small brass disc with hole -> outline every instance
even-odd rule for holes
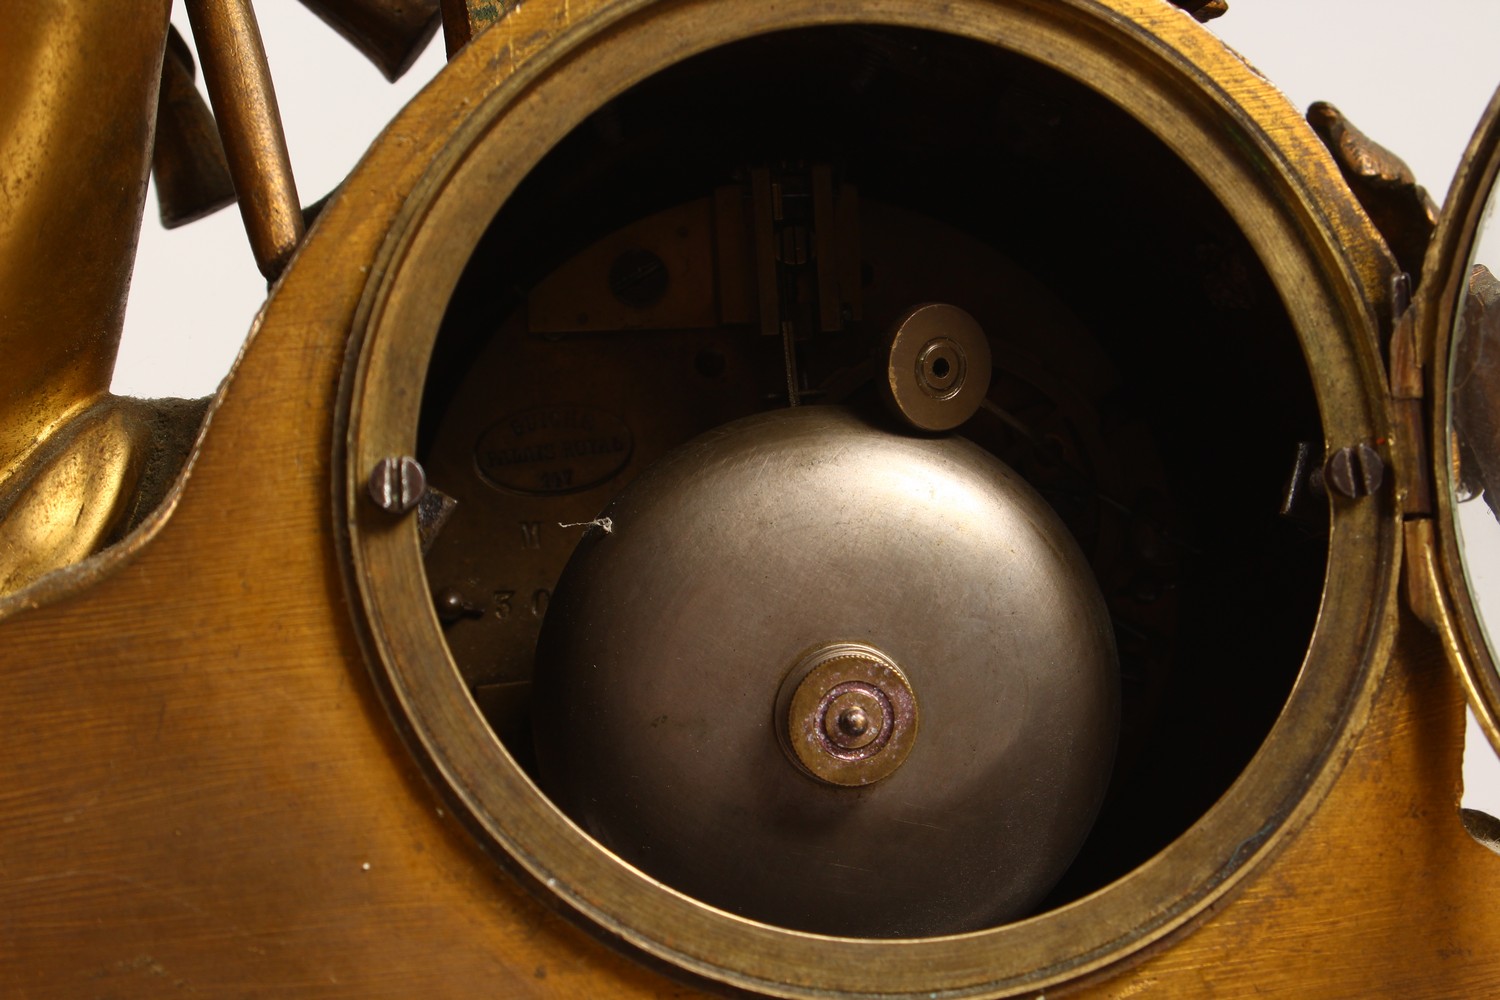
[[[978,410],[988,391],[991,375],[991,349],[984,331],[969,313],[951,304],[929,303],[915,307],[894,325],[887,342],[888,360],[883,390],[891,409],[915,429],[928,432],[942,432],[961,426]]]

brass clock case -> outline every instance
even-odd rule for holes
[[[1391,277],[1375,236],[1311,131],[1272,88],[1187,17],[1163,4],[1120,0],[1081,2],[869,0],[838,6],[807,0],[761,6],[721,0],[622,0],[561,33],[486,94],[407,200],[367,285],[346,361],[336,452],[336,508],[354,611],[375,673],[397,724],[486,845],[545,893],[611,937],[693,976],[776,996],[998,996],[1042,989],[1115,964],[1194,921],[1277,850],[1317,808],[1364,722],[1392,641],[1400,540],[1398,515],[1386,494],[1332,502],[1327,574],[1319,614],[1290,696],[1258,755],[1204,817],[1144,865],[1081,900],[1014,923],[958,935],[897,941],[826,937],[750,921],[708,906],[643,875],[594,842],[542,794],[491,730],[457,673],[431,600],[414,518],[395,519],[371,503],[366,486],[371,470],[388,457],[414,454],[425,375],[447,303],[486,226],[540,159],[608,99],[694,54],[769,32],[849,23],[894,26],[951,34],[1014,52],[1104,93],[1190,165],[1246,234],[1292,320],[1312,378],[1328,447],[1392,442],[1391,420],[1376,340],[1380,297]],[[471,60],[500,45],[503,26],[477,38]]]

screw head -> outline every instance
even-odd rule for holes
[[[466,599],[458,589],[450,586],[443,589],[434,596],[435,609],[440,621],[446,624],[452,624],[465,617],[479,617],[483,613]]]
[[[837,725],[842,734],[848,737],[857,738],[866,733],[869,728],[869,717],[863,710],[855,706],[846,709],[840,714],[837,720]]]
[[[834,689],[821,707],[823,735],[833,747],[832,752],[858,750],[868,747],[886,733],[885,720],[889,714],[889,701],[878,688],[868,685],[842,685]]]
[[[1378,452],[1369,444],[1362,443],[1357,445],[1340,448],[1330,455],[1324,466],[1323,479],[1326,486],[1344,497],[1353,499],[1374,494],[1381,486],[1384,476],[1384,464]]]
[[[371,472],[368,482],[368,492],[371,498],[381,510],[394,515],[404,514],[416,507],[426,490],[425,472],[420,464],[411,456],[393,456],[382,459]]]

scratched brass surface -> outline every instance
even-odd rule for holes
[[[250,0],[185,0],[205,82],[214,111],[240,210],[258,268],[269,281],[278,277],[303,236],[304,222],[263,43]]]
[[[497,23],[520,4],[515,0],[440,0],[446,51],[450,58],[478,34]]]
[[[1308,111],[1308,121],[1328,147],[1351,189],[1382,235],[1402,268],[1415,280],[1420,280],[1424,255],[1432,238],[1439,209],[1402,159],[1367,136],[1345,118],[1339,110],[1326,102],[1316,102]]]
[[[58,494],[30,502],[27,524],[10,526],[0,541],[0,594],[92,550],[108,532],[114,498],[128,487],[133,439],[127,427],[106,421],[69,438],[79,450],[71,456],[56,454],[67,422],[104,398],[112,375],[145,195],[169,5],[165,0],[145,0],[122,12],[118,3],[26,4],[7,11],[0,37],[0,501],[13,508],[18,483],[48,475]],[[62,483],[60,470],[108,454],[116,457]],[[59,509],[81,514],[76,530]]]
[[[688,995],[691,991],[620,955],[546,908],[487,855],[413,761],[370,676],[350,617],[329,513],[337,385],[343,345],[390,227],[471,112],[470,99],[507,80],[534,96],[537,77],[516,73],[553,33],[588,22],[597,6],[528,4],[464,53],[397,120],[328,210],[274,295],[216,407],[189,476],[164,513],[119,547],[0,603],[0,814],[6,848],[0,863],[0,993],[21,997],[146,996],[193,990],[210,995],[610,997]],[[1433,639],[1394,609],[1394,526],[1389,512],[1353,508],[1337,518],[1324,619],[1283,725],[1222,806],[1248,820],[1269,785],[1294,789],[1277,833],[1227,869],[1205,870],[1171,852],[1144,866],[1130,888],[1151,918],[1141,925],[1088,901],[1008,929],[1030,959],[991,954],[957,973],[981,983],[1018,960],[1035,964],[996,993],[1098,996],[1482,996],[1500,980],[1497,897],[1471,888],[1500,874],[1500,860],[1466,836],[1455,817],[1462,699]],[[1150,81],[1182,71],[1213,96],[1188,101],[1186,121],[1233,94],[1272,170],[1260,175],[1189,133],[1171,136],[1180,153],[1200,160],[1249,229],[1288,204],[1306,251],[1273,225],[1255,233],[1297,311],[1329,303],[1343,322],[1304,315],[1304,344],[1314,371],[1358,373],[1343,385],[1321,384],[1330,436],[1382,424],[1378,359],[1371,338],[1386,273],[1372,233],[1311,136],[1276,94],[1182,16],[1156,4],[1111,0],[1141,44],[1142,78],[1114,79],[1123,101],[1154,105]],[[1110,944],[1063,973],[1046,971],[1077,931]],[[1286,772],[1288,758],[1321,741],[1326,749],[1312,775]],[[847,950],[817,942],[826,967],[854,977]],[[1162,888],[1186,878],[1207,889],[1184,907]],[[603,35],[623,37],[638,5],[620,4]],[[1017,3],[1012,28],[1035,26],[1044,9]],[[1078,6],[1050,4],[1055,17],[1096,28]],[[766,935],[747,926],[727,947],[753,950]],[[396,551],[416,544],[399,528],[380,542]],[[1309,293],[1298,266],[1312,264],[1323,288]],[[703,5],[666,2],[658,10],[686,17]],[[1172,39],[1164,64],[1152,34]],[[953,9],[960,26],[979,4]],[[1183,840],[1212,838],[1205,826]]]
[[[14,593],[52,570],[81,561],[112,535],[132,503],[149,438],[147,428],[129,408],[115,405],[115,397],[106,397],[101,403],[79,415],[45,441],[7,490],[0,491],[0,594]]]

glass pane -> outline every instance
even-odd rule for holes
[[[1500,629],[1500,279],[1483,264],[1472,265],[1467,293],[1456,318],[1449,369],[1451,399],[1450,426],[1452,486],[1456,513],[1456,535],[1469,588],[1489,649],[1495,650],[1494,636]],[[1500,260],[1500,226],[1494,223],[1495,196],[1492,192],[1476,242],[1473,261]]]

